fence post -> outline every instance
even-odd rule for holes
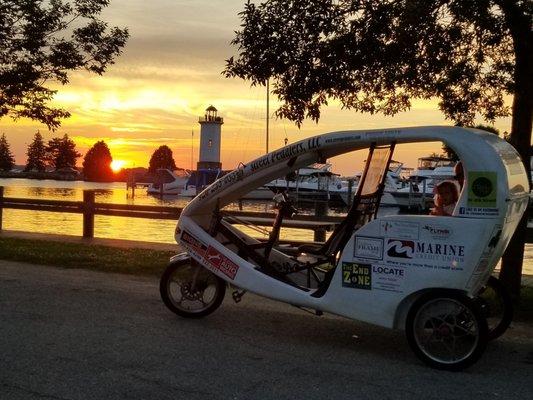
[[[425,193],[426,195],[426,189],[427,181],[425,178],[423,182],[423,187],[421,201],[421,208],[424,212],[426,209],[426,198]]]
[[[326,201],[322,202],[318,201],[315,204],[315,215],[320,222],[322,216],[323,217],[326,216],[328,211],[328,202]],[[314,229],[314,242],[326,242],[326,229],[323,227],[319,227]]]
[[[0,231],[2,230],[2,226],[3,208],[3,203],[4,187],[2,186],[0,186]]]
[[[83,238],[94,238],[94,210],[95,196],[95,192],[91,190],[84,190],[83,193]]]
[[[128,197],[129,193],[129,189],[131,186],[132,192],[131,198],[134,199],[135,195],[135,189],[136,185],[134,173],[131,169],[128,174],[127,180],[126,182],[127,194]]]
[[[347,205],[350,206],[351,206],[353,199],[353,193],[354,179],[348,179],[348,192]]]

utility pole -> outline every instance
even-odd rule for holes
[[[269,79],[267,79],[266,84],[267,94],[266,101],[267,99],[266,110],[266,153],[269,153]]]

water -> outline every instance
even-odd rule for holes
[[[33,180],[25,179],[0,179],[0,186],[4,186],[4,196],[16,198],[79,201],[83,201],[83,190],[95,190],[95,202],[103,203],[126,204],[183,207],[187,204],[188,199],[174,196],[166,196],[162,199],[147,194],[146,189],[140,188],[136,189],[134,199],[126,189],[126,184],[121,182],[105,183],[97,183],[76,181]],[[162,243],[175,243],[174,232],[176,221],[169,220],[148,219],[95,215],[94,237],[148,241]],[[8,230],[73,235],[82,236],[82,214],[59,213],[40,211],[5,209],[3,213],[3,229]],[[312,231],[299,229],[288,229],[283,232],[283,236],[302,241],[312,240],[313,235]],[[272,205],[263,201],[246,201],[243,208],[247,211],[266,212],[271,211]],[[238,209],[238,204],[230,204],[227,209]],[[259,236],[255,230],[252,235]]]
[[[104,203],[168,206],[184,207],[189,200],[173,196],[161,199],[147,195],[145,189],[139,188],[135,190],[135,198],[131,198],[126,189],[126,184],[122,182],[104,183],[98,183],[75,181],[33,180],[25,179],[0,179],[0,186],[4,186],[4,196],[18,198],[83,201],[83,190],[96,190],[95,201]],[[106,216],[96,215],[95,220],[95,237],[148,241],[162,243],[175,243],[173,233],[177,221]],[[4,209],[3,214],[3,228],[7,230],[82,236],[82,214],[55,213],[51,212]],[[287,229],[282,232],[282,237],[305,241],[313,240],[313,231],[297,229]],[[261,201],[255,202],[249,201],[244,203],[244,210],[262,212],[271,211],[271,204]],[[524,273],[533,274],[533,244],[527,244],[524,260]],[[398,213],[396,209],[389,208],[381,208],[380,214]],[[238,204],[233,204],[227,207],[233,209],[238,209]],[[309,213],[313,211],[299,208],[302,213]],[[260,236],[255,230],[251,235]],[[343,210],[332,210],[333,214]]]

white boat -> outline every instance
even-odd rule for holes
[[[272,200],[274,195],[273,191],[269,188],[264,186],[260,186],[262,187],[257,188],[242,196],[241,199],[248,200]]]
[[[456,162],[450,159],[441,157],[423,157],[418,159],[418,168],[411,173],[405,187],[389,192],[399,208],[417,208],[426,209],[432,205],[435,185],[445,180],[454,180],[455,175],[454,168]]]
[[[348,186],[339,177],[339,175],[330,171],[331,164],[316,164],[297,170],[295,174],[274,180],[264,185],[274,193],[285,191],[292,197],[302,200],[329,200],[336,202],[347,203],[348,193]],[[355,193],[355,187],[352,192]]]
[[[402,162],[391,160],[389,166],[386,177],[384,181],[384,190],[380,202],[380,206],[391,207],[397,207],[398,205],[392,194],[393,193],[407,186],[407,183],[405,179],[402,175],[404,171],[404,167]],[[355,183],[351,192],[353,196],[357,190],[357,186],[360,180],[361,172],[355,175],[353,179]],[[345,200],[346,204],[350,204],[347,197],[347,191]],[[343,186],[348,186],[347,181],[343,181]]]
[[[402,176],[404,169],[403,163],[397,161],[391,160],[388,171],[384,183],[385,187],[381,198],[380,205],[390,207],[397,207],[398,203],[396,199],[392,194],[400,190],[401,190],[407,186],[407,182]]]
[[[187,170],[181,169],[173,171],[169,169],[158,169],[156,172],[156,176],[153,183],[150,184],[147,189],[147,193],[150,194],[177,195],[181,193],[187,182],[191,174]]]
[[[201,169],[196,171],[192,171],[189,175],[182,190],[179,192],[180,197],[186,197],[193,198],[202,191],[202,190],[224,174],[224,171],[217,169]]]

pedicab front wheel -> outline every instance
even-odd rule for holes
[[[485,350],[488,339],[488,329],[487,322],[478,304],[466,296],[456,292],[445,290],[437,290],[425,294],[414,303],[408,314],[406,322],[406,333],[408,341],[415,354],[425,363],[434,368],[452,371],[459,371],[471,365],[477,361]]]
[[[198,318],[206,316],[216,310],[221,304],[225,294],[226,284],[223,280],[188,257],[188,258],[173,262],[168,265],[163,274],[160,281],[160,295],[165,305],[173,312],[180,316],[188,318]]]

